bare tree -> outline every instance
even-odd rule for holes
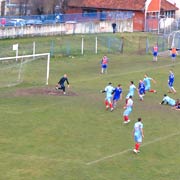
[[[44,14],[44,9],[43,11],[44,7],[44,1],[38,0],[31,0],[31,14],[34,14],[39,15]]]
[[[67,5],[67,1],[69,0],[42,0],[44,1],[40,0],[31,0],[31,10],[32,14],[40,14],[38,15],[45,14],[50,14],[61,13],[65,13],[65,9]]]
[[[27,11],[29,6],[29,0],[20,0],[19,3],[19,15],[27,15]]]

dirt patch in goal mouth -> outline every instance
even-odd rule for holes
[[[45,88],[28,88],[18,89],[12,94],[15,96],[24,96],[39,95],[44,95],[48,96],[46,95],[53,96],[77,96],[77,94],[76,93],[69,90],[68,89],[65,95],[62,90],[56,90],[55,88],[51,87],[45,87],[47,88],[43,87]]]

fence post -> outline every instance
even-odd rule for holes
[[[33,55],[35,55],[36,51],[36,44],[34,40],[33,45]],[[34,56],[33,59],[35,58]]]
[[[121,52],[123,55],[124,45],[124,37],[122,37],[121,40],[122,41],[121,46]]]
[[[84,37],[82,36],[81,51],[82,56],[84,53]]]
[[[96,35],[95,42],[95,52],[97,55],[97,37]]]
[[[66,42],[66,55],[69,56],[70,56],[71,50],[70,43],[68,42]]]
[[[18,58],[18,53],[19,45],[18,44],[14,44],[13,47],[13,51],[16,51],[16,58],[17,56]],[[16,59],[17,62],[17,58]]]
[[[108,50],[108,54],[110,52],[111,42],[111,40],[108,36],[107,42]]]
[[[147,37],[146,39],[146,55],[148,53],[149,49],[149,41]]]
[[[52,57],[54,54],[54,41],[52,39],[50,49],[50,56]]]
[[[180,36],[178,36],[178,50],[180,47]]]

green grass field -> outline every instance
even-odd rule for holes
[[[77,56],[74,58],[64,57],[51,60],[49,85],[41,88],[48,88],[54,90],[55,85],[59,79],[64,73],[68,74],[71,87],[67,91],[67,93],[74,92],[77,96],[58,96],[37,94],[27,95],[14,95],[16,91],[32,88],[39,88],[37,84],[31,83],[38,78],[33,76],[33,66],[31,72],[28,76],[27,81],[15,87],[0,89],[0,170],[0,179],[5,180],[129,180],[178,180],[180,172],[179,168],[180,156],[180,111],[172,110],[170,106],[158,104],[162,101],[163,96],[168,90],[167,84],[169,69],[173,70],[175,74],[175,86],[177,94],[168,94],[175,99],[180,98],[180,57],[172,64],[170,57],[160,57],[157,63],[152,63],[152,55],[137,55],[107,54],[110,59],[108,73],[103,75],[100,74],[100,60],[103,54],[91,55]],[[137,92],[134,98],[134,109],[130,116],[131,121],[129,125],[124,125],[122,116],[125,97],[128,91],[129,81],[134,80],[136,87],[139,80],[143,78],[146,72],[158,82],[151,87],[157,90],[156,94],[147,93],[143,102],[139,101]],[[105,95],[99,92],[106,86],[108,82],[112,82],[114,86],[121,83],[123,88],[123,100],[119,103],[117,108],[112,112],[105,110],[104,101]],[[138,117],[142,117],[144,126],[145,137],[141,148],[141,152],[137,155],[133,154],[132,150],[134,146],[132,135],[133,126]]]

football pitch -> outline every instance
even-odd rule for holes
[[[159,57],[158,62],[152,62],[152,55],[143,55],[107,54],[109,61],[108,74],[100,74],[100,60],[104,54],[98,54],[96,55],[87,55],[71,57],[61,57],[57,59],[51,59],[49,85],[32,85],[31,81],[39,77],[33,77],[33,67],[32,65],[31,77],[28,73],[28,81],[22,83],[17,86],[9,88],[0,88],[0,94],[0,179],[5,180],[128,180],[147,180],[151,179],[164,180],[178,180],[180,172],[179,166],[180,158],[180,111],[172,110],[170,106],[158,104],[162,101],[164,93],[175,99],[180,98],[180,55],[173,64],[170,57]],[[134,101],[134,107],[130,116],[131,122],[128,124],[123,124],[123,108],[130,81],[133,81],[137,87],[139,80],[144,78],[145,72],[157,82],[152,84],[152,88],[157,90],[157,93],[146,93],[144,101],[140,101],[137,92],[135,92]],[[123,100],[118,102],[117,107],[113,112],[107,111],[105,109],[104,101],[105,95],[100,92],[110,81],[115,88],[118,84],[122,84],[123,94]],[[142,144],[140,153],[135,154],[131,151],[134,147],[134,141],[132,135],[133,126],[139,116],[143,119],[145,137]],[[55,86],[59,79],[65,73],[67,73],[71,87],[67,90],[67,96],[55,91]],[[167,82],[170,68],[175,73],[175,81],[174,86],[177,91],[177,94],[169,94]]]

